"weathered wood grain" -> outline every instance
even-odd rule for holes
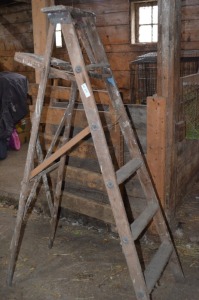
[[[165,165],[166,153],[166,99],[162,97],[148,97],[147,100],[147,160],[150,171],[160,200],[162,204],[163,208],[165,208],[165,169],[166,163]]]
[[[64,192],[63,191],[62,202],[62,207],[78,213],[80,213],[103,221],[106,223],[111,224],[115,224],[114,218],[112,212],[110,205],[101,203],[82,197],[70,193]]]
[[[159,3],[159,22],[160,24],[159,29],[158,54],[157,93],[158,96],[166,98],[166,127],[165,132],[166,130],[165,138],[166,136],[165,149],[166,153],[165,162],[165,198],[163,202],[167,207],[169,214],[172,214],[176,205],[176,175],[177,177],[176,162],[177,159],[176,154],[175,128],[175,124],[178,120],[178,106],[180,99],[179,93],[180,87],[180,56],[181,10],[181,2],[176,0],[174,1],[168,0],[167,2],[160,0]],[[158,155],[156,159],[161,159]]]

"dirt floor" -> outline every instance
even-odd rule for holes
[[[12,288],[6,287],[6,277],[9,258],[9,248],[15,224],[16,212],[15,206],[8,201],[7,192],[2,171],[6,164],[5,162],[0,162],[0,194],[2,189],[0,209],[0,300],[52,300],[56,299],[65,300],[87,300],[91,299],[136,300],[133,288],[117,234],[113,233],[105,224],[87,221],[79,215],[76,219],[74,216],[62,217],[58,227],[54,245],[52,249],[48,249],[48,238],[50,230],[50,221],[49,217],[35,209],[31,214],[28,220],[19,255]],[[152,300],[199,300],[199,295],[199,201],[199,183],[197,183],[189,194],[183,200],[176,216],[176,225],[173,229],[173,233],[185,276],[185,281],[180,283],[175,281],[169,268],[166,269],[161,279],[152,294]],[[156,239],[149,237],[144,237],[141,242],[140,248],[146,262],[157,247]],[[7,168],[7,173],[11,178],[6,180],[12,186],[12,172]],[[11,193],[15,194],[14,186],[10,187]],[[12,155],[10,153],[11,164],[13,167]]]

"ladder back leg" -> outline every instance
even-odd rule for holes
[[[112,73],[111,69],[107,68],[106,72],[110,74],[110,78],[106,78],[105,81],[112,103],[118,116],[119,124],[130,154],[132,158],[137,158],[143,161],[144,159],[138,145],[135,134],[129,120],[127,113],[125,109],[118,89]],[[162,242],[166,239],[170,241],[173,244],[166,222],[165,216],[164,216],[152,182],[151,177],[145,163],[144,163],[137,172],[138,177],[146,197],[147,202],[150,203],[158,204],[159,208],[156,213],[153,217],[154,224]],[[105,51],[98,34],[95,23],[94,18],[90,18],[90,22],[87,22],[87,35],[93,48],[94,55],[96,59],[96,63],[101,63],[108,64],[108,60]],[[176,278],[182,280],[184,278],[182,270],[177,253],[176,252],[175,247],[173,247],[173,251],[170,262],[172,264],[175,266],[172,270]]]
[[[54,210],[51,222],[51,233],[49,241],[49,248],[52,248],[56,229],[57,223],[58,211],[60,203],[61,192],[63,179],[66,160],[66,154],[61,157],[59,164],[57,176],[57,181],[55,189],[54,206]],[[72,89],[70,99],[67,110],[68,115],[66,119],[64,132],[62,141],[62,145],[64,145],[69,140],[70,130],[71,130],[72,114],[74,107],[75,101],[77,98],[77,86],[75,82],[73,82],[72,85]]]

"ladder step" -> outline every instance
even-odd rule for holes
[[[148,291],[150,294],[156,283],[160,277],[172,253],[173,249],[173,247],[170,241],[163,241],[159,248],[153,257],[151,261],[147,267],[144,272],[145,279]]]
[[[139,169],[142,164],[142,160],[138,159],[139,158],[135,158],[131,160],[123,166],[116,172],[117,182],[119,184],[123,183],[123,182]]]
[[[89,72],[91,70],[100,69],[109,68],[110,66],[110,64],[104,63],[97,63],[99,64],[95,63],[97,64],[90,64],[86,66],[86,68]]]
[[[150,222],[157,211],[159,207],[157,202],[154,202],[150,201],[144,210],[135,220],[131,225],[131,229],[134,241],[135,240],[136,240],[149,223]]]

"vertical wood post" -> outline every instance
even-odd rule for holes
[[[166,151],[165,164],[165,202],[168,216],[171,216],[175,209],[176,199],[176,184],[177,180],[176,176],[177,166],[177,144],[175,140],[175,123],[178,117],[178,110],[180,91],[180,57],[181,49],[180,45],[181,27],[181,0],[158,0],[159,10],[159,20],[158,53],[158,65],[157,95],[166,98],[166,132],[165,139],[166,137],[165,146]]]
[[[41,12],[41,9],[48,6],[54,5],[54,0],[32,0],[32,13],[33,31],[34,49],[34,53],[40,55],[44,55],[48,30],[49,24],[48,19],[45,14]],[[40,72],[35,70],[35,77],[36,83],[40,83]]]
[[[161,97],[153,96],[155,97],[148,97],[147,100],[147,159],[151,174],[160,200],[163,208],[165,208],[165,165],[166,149],[165,145],[166,139],[165,140],[166,128],[166,116],[165,112],[166,108],[166,102],[165,98]]]

